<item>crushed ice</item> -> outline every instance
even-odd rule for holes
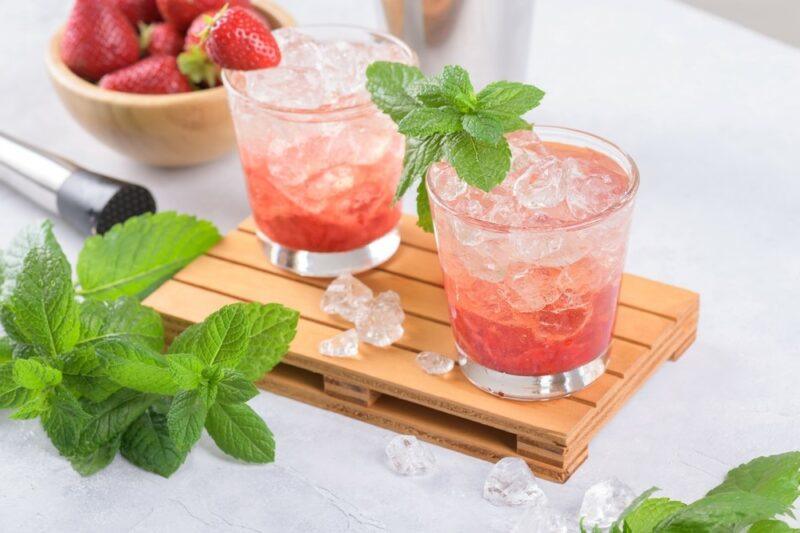
[[[412,435],[398,435],[393,438],[385,448],[385,452],[389,467],[395,472],[401,475],[410,476],[422,475],[432,471],[435,465],[435,458],[429,448]]]

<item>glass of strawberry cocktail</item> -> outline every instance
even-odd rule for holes
[[[305,276],[330,276],[369,269],[391,257],[400,243],[396,227],[402,212],[392,199],[402,168],[404,141],[390,118],[377,110],[365,88],[365,69],[372,61],[383,60],[415,64],[414,52],[396,38],[354,27],[319,26],[279,29],[273,33],[281,49],[282,61],[276,68],[253,71],[224,71],[223,78],[228,94],[251,205],[260,238],[264,241],[272,263]]]
[[[464,374],[479,387],[497,395],[520,399],[542,399],[566,395],[583,388],[604,373],[612,334],[634,196],[638,186],[638,171],[632,159],[611,143],[585,132],[555,127],[535,127],[535,132],[519,131],[506,135],[512,150],[511,169],[503,183],[488,193],[467,186],[446,162],[431,166],[427,180],[451,321]]]

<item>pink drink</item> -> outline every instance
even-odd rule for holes
[[[614,322],[628,231],[638,177],[634,162],[610,143],[579,131],[537,126],[536,134],[523,130],[507,136],[512,149],[512,167],[505,181],[489,194],[466,186],[445,162],[431,168],[428,178],[440,257],[454,333],[466,375],[481,388],[497,394],[530,400],[563,395],[584,387],[603,373]]]
[[[369,268],[391,257],[399,242],[396,230],[401,208],[391,202],[401,172],[404,142],[392,121],[372,104],[365,87],[365,69],[372,61],[381,60],[415,63],[413,53],[396,39],[356,28],[320,27],[281,29],[273,32],[284,56],[279,67],[258,71],[225,73],[242,164],[247,180],[250,202],[260,235],[268,245],[272,262],[305,275],[326,276]]]

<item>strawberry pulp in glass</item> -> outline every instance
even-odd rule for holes
[[[512,152],[511,168],[505,180],[489,193],[475,189],[458,179],[453,168],[444,162],[431,166],[427,179],[452,326],[464,373],[471,381],[488,392],[519,399],[541,399],[566,395],[585,387],[604,372],[614,324],[630,219],[639,175],[633,160],[609,142],[579,131],[552,127],[536,127],[534,131],[518,131],[507,136]]]
[[[368,269],[390,258],[400,242],[396,227],[402,212],[392,199],[402,168],[404,141],[391,120],[373,105],[365,86],[365,68],[376,59],[415,64],[415,54],[396,38],[352,27],[315,26],[275,30],[274,34],[282,52],[282,61],[276,68],[253,71],[225,71],[223,77],[228,92],[241,160],[246,178],[250,202],[259,235],[265,243],[272,263],[307,276],[331,276]]]

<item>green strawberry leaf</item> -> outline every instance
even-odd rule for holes
[[[39,391],[46,388],[55,386],[61,383],[62,375],[60,371],[42,363],[34,359],[16,359],[13,364],[13,379],[20,386],[30,390]]]
[[[209,410],[205,425],[206,429],[219,448],[227,454],[243,461],[254,463],[268,463],[274,461],[275,445],[273,436],[264,422],[247,404],[228,404],[216,403]]]
[[[461,179],[471,185],[487,192],[503,181],[510,167],[510,147],[504,138],[495,146],[479,140],[464,132],[453,134],[447,135],[445,139],[445,150],[446,158],[455,169]]]
[[[128,427],[122,437],[121,453],[126,460],[143,469],[157,474],[167,479],[183,464],[189,451],[179,449],[170,437],[166,416],[151,409],[144,413]]]
[[[488,143],[495,147],[500,142],[503,137],[504,129],[503,123],[498,119],[478,113],[479,114],[468,114],[462,116],[463,129],[471,136],[480,141]]]
[[[399,122],[410,112],[421,105],[408,92],[407,88],[413,83],[424,78],[422,72],[416,67],[398,63],[379,61],[369,65],[366,71],[367,82],[366,86],[371,95],[372,100],[379,109],[391,117],[395,122]]]
[[[288,351],[290,342],[295,338],[299,316],[299,312],[279,304],[263,304],[252,303],[247,305],[247,310],[249,325],[248,344],[246,352],[236,367],[248,380],[253,381],[259,379],[277,365]]]
[[[488,85],[477,94],[478,109],[487,114],[499,117],[518,117],[538,106],[546,93],[534,86],[516,82],[500,81]]]
[[[0,288],[0,322],[9,336],[27,350],[28,356],[33,353],[51,357],[70,350],[78,339],[79,331],[78,313],[71,277],[70,265],[52,233],[52,225],[48,220],[37,226],[28,226],[17,235],[3,255],[3,282]]]
[[[80,285],[80,294],[86,298],[101,300],[112,300],[122,296],[130,296],[142,299],[168,278],[219,241],[220,235],[210,222],[198,220],[194,217],[173,212],[163,212],[156,214],[146,214],[131,218],[121,224],[116,225],[103,235],[89,238],[80,253],[77,265],[77,274]]]
[[[425,180],[430,165],[442,159],[443,155],[443,135],[435,134],[424,138],[406,137],[405,153],[403,164],[403,170],[395,195],[395,201],[399,200],[411,186],[419,180]]]
[[[200,438],[208,411],[204,395],[199,389],[187,391],[181,391],[174,397],[167,416],[167,423],[169,436],[179,450],[188,451]]]
[[[230,367],[235,367],[245,355],[248,347],[250,323],[248,316],[249,312],[247,304],[237,303],[225,306],[208,316],[204,321],[189,327],[175,339],[169,349],[169,353],[188,353],[197,356],[207,365],[217,364]]]
[[[407,136],[416,137],[423,137],[438,133],[450,133],[462,130],[461,118],[462,116],[460,112],[450,107],[428,108],[430,107],[422,107],[411,110],[398,124],[398,128],[401,133]]]
[[[217,392],[216,401],[220,403],[227,404],[243,403],[248,401],[258,395],[258,389],[246,378],[240,372],[230,369],[225,369],[220,380],[217,385]]]
[[[108,466],[114,459],[120,448],[121,436],[118,436],[111,441],[100,446],[94,450],[88,453],[69,456],[68,458],[74,470],[78,472],[81,476],[90,476]]]
[[[169,371],[173,381],[181,390],[190,390],[195,389],[200,385],[203,378],[202,373],[206,366],[204,362],[196,356],[189,354],[171,354],[166,359]]]

